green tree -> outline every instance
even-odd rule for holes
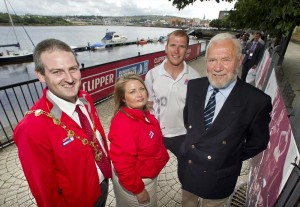
[[[274,37],[288,36],[293,30],[295,26],[300,25],[300,0],[235,0],[237,1],[229,0],[225,0],[228,2],[236,2],[234,9],[230,11],[228,18],[229,24],[237,29],[249,28],[262,30],[268,33]],[[204,1],[202,0],[168,0],[173,2],[173,5],[177,7],[179,10],[185,8],[187,5],[192,4],[196,1]],[[214,1],[219,2],[219,0]]]
[[[167,0],[170,1],[172,1],[173,6],[177,6],[175,7],[178,8],[180,10],[191,4],[199,0]],[[235,0],[233,0],[225,0],[227,2],[231,2]],[[218,3],[221,1],[219,0],[214,0]],[[203,1],[205,0],[200,0],[199,1],[204,2]],[[204,1],[208,1],[206,0]],[[223,1],[225,1],[223,0],[221,0]]]
[[[295,26],[300,24],[300,2],[297,0],[280,1],[278,0],[267,0],[263,1],[257,0],[239,0],[235,5],[235,10],[230,12],[229,19],[233,24],[237,28],[250,28],[259,29],[267,32],[271,35],[275,37],[286,36],[292,31]]]
[[[210,27],[214,27],[220,29],[222,27],[222,23],[221,19],[215,19],[211,21],[209,25]]]

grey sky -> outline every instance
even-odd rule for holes
[[[235,3],[230,3],[221,1],[217,3],[213,0],[200,2],[199,0],[193,4],[180,11],[167,0],[29,0],[9,0],[8,7],[10,4],[18,15],[26,14],[43,15],[88,15],[111,16],[121,16],[144,15],[168,15],[192,18],[203,18],[205,14],[205,19],[214,19],[218,18],[219,12],[221,10],[229,10],[233,8]],[[0,5],[0,12],[7,12],[4,4],[4,0],[1,0]]]

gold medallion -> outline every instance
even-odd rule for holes
[[[102,157],[102,152],[98,150],[96,150],[95,155],[95,160],[97,161],[101,161]]]
[[[57,118],[53,118],[53,121],[55,125],[60,125],[60,120]]]
[[[68,137],[70,138],[74,136],[74,134],[75,134],[73,130],[69,130],[68,133]]]
[[[36,117],[42,114],[42,110],[41,109],[37,109],[34,113]]]
[[[85,138],[86,139],[82,139],[82,141],[83,145],[84,145],[88,144],[88,140]]]

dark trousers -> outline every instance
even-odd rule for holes
[[[105,207],[106,202],[108,194],[108,179],[106,179],[102,181],[100,185],[100,186],[102,193],[100,197],[98,199],[95,205],[95,207]]]
[[[181,136],[169,137],[171,138],[164,137],[164,143],[165,147],[169,150],[177,157],[179,156],[179,151],[180,147],[184,141],[186,135],[179,135]]]
[[[251,67],[250,66],[250,61],[252,60],[248,60],[243,64],[242,69],[241,80],[246,81],[246,79],[248,72],[249,71]]]

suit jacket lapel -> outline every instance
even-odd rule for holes
[[[206,133],[204,122],[204,115],[205,101],[208,88],[209,84],[208,79],[204,82],[199,85],[195,86],[196,88],[192,89],[195,90],[195,93],[189,94],[193,97],[189,100],[192,100],[194,106],[192,106],[193,112],[193,118],[195,121],[196,126],[193,127],[197,127],[197,131],[199,134],[199,136],[193,136],[193,140],[190,141],[193,142],[198,142],[200,136],[204,133]]]

